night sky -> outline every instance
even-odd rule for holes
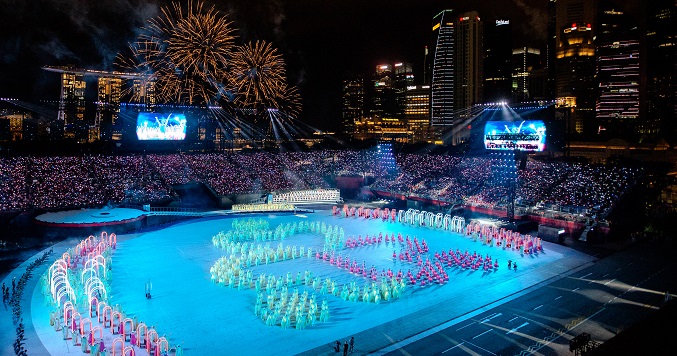
[[[510,19],[513,26],[514,46],[530,45],[541,47],[546,37],[547,0],[448,1],[430,0],[292,0],[286,1],[252,0],[208,1],[229,16],[238,30],[239,42],[260,39],[271,41],[282,52],[287,63],[289,81],[300,88],[304,107],[301,119],[319,128],[334,129],[340,118],[341,81],[345,73],[370,73],[378,62],[408,61],[414,64],[418,81],[422,75],[423,48],[429,42],[432,17],[441,10],[450,8],[459,11],[478,10],[483,19],[490,21],[500,18]],[[146,20],[157,15],[161,6],[166,5],[167,1],[114,0],[0,0],[0,96],[18,97],[25,100],[58,99],[58,75],[40,70],[43,65],[71,65],[94,69],[113,69],[113,62],[117,53],[125,50]]]

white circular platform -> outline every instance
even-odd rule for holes
[[[108,223],[126,221],[138,218],[145,214],[142,210],[126,208],[105,208],[103,209],[84,209],[45,213],[36,217],[37,221],[49,224],[81,224],[85,225],[90,224]]]

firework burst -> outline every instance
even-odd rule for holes
[[[245,106],[278,107],[278,101],[286,89],[285,76],[286,72],[284,62],[281,56],[271,44],[264,41],[258,41],[237,47],[231,59],[231,75],[232,85],[238,93],[238,100]]]
[[[250,42],[240,46],[235,45],[235,31],[227,17],[212,7],[205,6],[202,2],[190,0],[185,4],[174,2],[169,6],[162,8],[159,16],[148,21],[136,41],[130,44],[131,56],[118,56],[117,64],[124,69],[145,75],[145,81],[136,87],[143,87],[142,91],[132,93],[132,99],[139,103],[146,94],[145,102],[202,105],[219,104],[237,116],[241,115],[256,120],[264,118],[264,113],[271,109],[284,117],[296,117],[301,110],[300,96],[296,87],[287,84],[285,65],[281,55],[271,44],[265,41]],[[153,93],[155,100],[148,100],[147,93]]]
[[[180,2],[175,2],[170,6],[162,8],[161,15],[149,21],[135,42],[130,45],[132,55],[128,57],[118,56],[118,65],[146,74],[155,87],[155,92],[159,101],[166,102],[198,104],[207,104],[213,102],[226,91],[224,84],[228,76],[227,63],[234,47],[235,31],[231,26],[231,22],[213,7],[206,8],[202,2],[189,1],[185,10]]]
[[[294,118],[298,116],[301,111],[302,106],[301,101],[301,97],[296,87],[294,86],[285,86],[285,88],[281,91],[276,99],[277,109],[282,112],[289,116]]]
[[[234,31],[231,27],[231,22],[218,14],[213,7],[204,12],[201,3],[195,9],[177,21],[173,29],[168,42],[167,55],[176,66],[207,81],[212,80],[224,80],[226,73],[226,66],[234,45]]]

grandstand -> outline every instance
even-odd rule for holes
[[[500,216],[507,210],[509,202],[506,186],[500,182],[505,161],[492,155],[462,157],[426,154],[395,154],[396,170],[385,170],[374,151],[325,150],[312,152],[275,153],[261,152],[252,153],[142,154],[115,156],[98,155],[79,157],[16,157],[0,158],[0,212],[19,212],[35,209],[47,211],[99,207],[109,203],[121,206],[138,206],[145,204],[164,206],[179,199],[174,187],[191,182],[202,183],[223,202],[221,208],[271,194],[270,203],[304,204],[321,202],[336,204],[341,202],[340,191],[331,186],[338,176],[356,176],[365,177],[362,189],[384,197],[398,196],[402,200],[434,201],[443,206],[460,205],[472,210],[486,212]],[[529,160],[517,173],[515,198],[516,210],[531,215],[580,222],[605,219],[622,196],[643,173],[639,169],[587,164]]]

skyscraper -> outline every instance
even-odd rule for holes
[[[604,0],[600,2],[596,43],[597,51],[597,62],[596,75],[598,83],[598,95],[596,105],[596,117],[599,124],[610,133],[615,136],[627,136],[638,132],[647,133],[655,133],[658,128],[648,122],[640,122],[639,118],[640,106],[640,45],[638,35],[638,27],[632,23],[627,15],[608,1]]]
[[[393,117],[397,115],[399,111],[397,96],[397,92],[395,86],[395,77],[392,64],[381,64],[376,66],[373,82],[373,92],[372,105],[370,111],[371,116],[380,118],[385,117]]]
[[[434,131],[430,125],[430,85],[424,85],[422,86],[408,86],[405,95],[405,108],[404,115],[410,135],[410,143],[425,142],[433,142],[435,139]]]
[[[646,64],[646,101],[645,116],[647,121],[657,123],[663,135],[674,138],[677,134],[677,3],[673,0],[652,0],[645,2],[647,16],[646,21],[646,45],[647,49]]]
[[[512,73],[512,32],[510,20],[506,19],[496,19],[498,20],[486,22],[485,50],[484,73],[484,102],[501,102],[510,98],[512,89],[512,81],[511,77]]]
[[[452,10],[444,10],[434,16],[432,30],[433,35],[431,47],[432,52],[429,57],[432,59],[431,102],[431,119],[432,125],[446,126],[453,124],[454,114],[454,84],[454,19],[452,14]]]
[[[365,116],[365,95],[364,80],[360,75],[343,80],[342,112],[343,128],[345,133],[352,133],[354,128],[354,122]]]
[[[547,100],[555,100],[556,74],[556,65],[555,67],[557,48],[557,15],[556,17],[557,0],[548,0],[548,13],[547,36],[546,47],[545,64],[547,76],[546,81],[545,96]]]
[[[398,90],[402,89],[406,90],[406,87],[414,85],[414,76],[412,67],[412,63],[402,62],[398,62],[393,65],[395,76],[395,86]]]
[[[402,62],[398,62],[393,65],[394,71],[394,85],[396,93],[397,109],[397,115],[400,116],[404,115],[406,100],[405,95],[408,87],[414,86],[414,76],[412,67],[412,63]]]
[[[98,99],[96,105],[97,109],[94,127],[98,134],[96,139],[100,138],[104,140],[111,140],[113,132],[112,131],[119,116],[121,99],[122,85],[123,81],[121,77],[115,77],[103,76],[98,78]]]
[[[83,74],[72,71],[63,71],[61,74],[61,79],[60,96],[58,112],[58,119],[63,126],[64,130],[64,138],[75,138],[74,126],[77,122],[84,120],[85,110],[85,94],[86,84]]]
[[[132,97],[130,101],[131,103],[146,105],[148,111],[155,106],[156,102],[155,89],[155,82],[144,77],[139,78],[134,78],[132,84]]]
[[[539,49],[527,47],[523,47],[521,48],[517,48],[512,51],[512,65],[513,69],[512,74],[512,94],[514,102],[522,102],[532,100],[533,96],[530,89],[530,77],[533,71],[540,69],[541,65],[541,53]]]
[[[455,107],[458,109],[465,109],[482,102],[483,96],[483,63],[485,54],[483,47],[483,25],[477,12],[471,11],[462,14],[458,17],[455,28],[455,79]]]
[[[134,103],[154,103],[153,86],[143,74],[85,69],[80,69],[72,67],[64,67],[44,66],[43,70],[59,73],[61,77],[60,95],[57,119],[50,123],[50,136],[56,139],[66,138],[70,139],[74,138],[81,142],[96,140],[100,138],[107,139],[116,139],[114,123],[120,111],[124,81],[133,80],[132,94]],[[85,118],[85,94],[86,85],[85,76],[97,77],[96,116],[89,114]],[[105,127],[103,138],[99,135],[102,122]],[[113,131],[111,137],[111,126]]]
[[[595,117],[595,82],[594,78],[596,69],[593,25],[595,18],[596,0],[557,0],[556,5],[557,46],[556,57],[556,97],[558,105],[571,108],[573,113],[569,127],[570,131],[581,133],[587,132],[592,133],[597,131],[597,125],[593,122]]]

